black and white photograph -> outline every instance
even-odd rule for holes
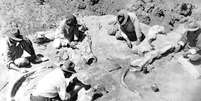
[[[0,101],[201,101],[201,0],[0,0]]]

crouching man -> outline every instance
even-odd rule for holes
[[[187,27],[188,31],[183,35],[180,41],[178,41],[178,42],[175,49],[176,52],[181,51],[179,50],[184,49],[185,52],[183,56],[193,62],[199,61],[201,58],[201,31],[200,25],[199,25],[194,21],[190,21],[192,22],[189,22],[184,26]]]
[[[62,101],[66,101],[70,99],[75,95],[70,93],[73,91],[68,91],[67,87],[68,89],[71,83],[79,80],[75,80],[76,75],[74,74],[75,72],[74,67],[75,67],[74,63],[69,60],[66,60],[63,65],[48,74],[38,82],[38,84],[33,92],[30,97],[30,101]],[[77,89],[81,87],[81,86],[75,88],[77,92]],[[71,86],[70,88],[72,88]]]
[[[5,32],[7,36],[5,40],[6,42],[6,50],[4,54],[5,54],[6,62],[8,68],[11,69],[21,72],[24,72],[22,68],[22,70],[18,67],[25,67],[31,64],[30,63],[30,62],[37,63],[39,63],[43,61],[43,59],[37,56],[34,49],[31,41],[27,38],[21,35],[20,32],[19,28],[17,23],[13,22],[11,22],[5,30],[6,30]],[[28,57],[22,57],[23,53],[23,51],[25,51],[31,55],[31,56],[27,58]]]
[[[140,24],[137,17],[135,13],[129,12],[125,10],[120,10],[122,11],[118,12],[117,17],[117,22],[119,23],[120,27],[121,32],[120,30],[119,33],[115,34],[117,35],[116,38],[119,35],[123,37],[126,41],[129,48],[133,48],[132,47],[131,41],[135,41],[137,46],[142,40],[143,39],[143,35],[141,31]]]
[[[51,34],[51,37],[47,36],[47,38],[49,38],[53,40],[54,40],[53,45],[55,48],[59,48],[63,46],[65,47],[66,46],[75,47],[73,46],[77,45],[77,42],[82,41],[84,38],[84,33],[87,29],[86,26],[82,25],[79,25],[75,16],[69,13],[69,14],[66,15],[65,20],[63,20],[60,24],[59,28],[57,28],[54,34],[56,35],[52,36]]]

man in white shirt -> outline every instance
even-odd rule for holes
[[[30,98],[30,101],[54,101],[55,98],[59,96],[59,101],[65,101],[71,98],[70,94],[66,92],[66,89],[70,82],[73,81],[74,77],[75,77],[74,74],[75,73],[74,66],[75,66],[73,62],[69,61],[66,61],[61,68],[57,68],[48,74],[38,82],[38,86],[37,84],[35,91],[32,94]]]

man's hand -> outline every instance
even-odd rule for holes
[[[71,43],[67,40],[62,40],[61,43],[62,46],[65,47],[69,45],[67,44]]]
[[[191,50],[190,48],[188,52],[192,54],[196,54],[197,52],[195,49],[191,48]]]
[[[134,41],[136,42],[134,43],[136,46],[140,44],[140,40],[136,40],[138,41]]]
[[[174,52],[179,52],[182,46],[180,44],[176,43],[174,46]]]
[[[185,58],[189,58],[193,55],[197,53],[198,52],[194,49],[192,48],[190,49],[186,52],[183,54],[184,59]]]
[[[80,31],[84,32],[88,30],[88,29],[85,24],[83,26],[82,24],[79,28]]]
[[[65,94],[65,99],[67,100],[71,98],[71,95],[68,93]]]
[[[78,48],[75,46],[79,43],[75,41],[76,42],[71,42],[70,45],[71,48]]]
[[[14,63],[10,63],[8,68],[16,71],[20,72],[20,71],[19,67],[15,64]]]
[[[127,41],[127,46],[130,48],[132,48],[132,45],[130,41]]]

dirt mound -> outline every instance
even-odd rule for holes
[[[197,5],[194,3],[183,1],[182,2],[178,0],[174,1],[158,0],[128,0],[124,1],[120,0],[58,0],[34,0],[30,1],[22,0],[14,1],[16,0],[0,0],[0,7],[3,9],[0,9],[1,19],[2,21],[17,20],[20,24],[24,34],[32,34],[38,31],[54,28],[57,26],[57,21],[61,20],[67,13],[71,12],[78,16],[94,15],[98,15],[115,14],[121,9],[125,8],[131,11],[137,12],[138,17],[140,21],[144,23],[153,25],[154,24],[160,24],[165,26],[169,29],[172,29],[177,22],[184,17],[192,16],[196,18],[196,19],[200,19],[200,13],[196,12],[195,14],[193,10],[197,9]]]
[[[2,15],[1,21],[4,21],[15,20],[20,23],[20,26],[23,32],[23,34],[27,35],[28,34],[32,34],[38,31],[54,28],[57,26],[57,21],[61,20],[66,14],[70,12],[80,16],[87,15],[98,15],[113,14],[115,13],[122,8],[123,8],[125,2],[120,0],[69,0],[34,0],[30,1],[22,0],[14,1],[16,0],[3,0],[1,1],[0,2],[0,11],[0,15]],[[2,22],[1,25],[3,24]]]
[[[167,31],[171,30],[178,24],[180,20],[186,17],[190,17],[199,18],[198,16],[194,16],[194,14],[197,15],[195,11],[196,8],[197,10],[197,6],[194,1],[194,3],[190,1],[183,1],[177,0],[173,1],[159,0],[135,0],[135,2],[131,2],[128,6],[127,8],[128,10],[136,12],[138,17],[139,18],[141,22],[152,25],[157,24],[165,26]]]

